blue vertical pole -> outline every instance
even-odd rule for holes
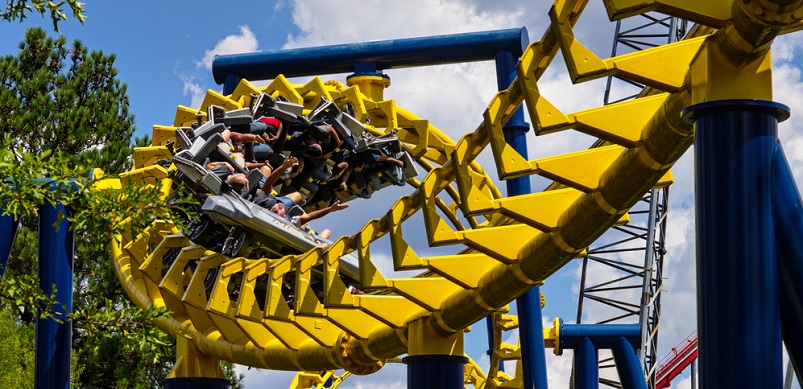
[[[74,235],[69,229],[69,224],[66,218],[68,210],[64,205],[53,205],[46,203],[40,209],[39,232],[39,270],[40,286],[45,293],[51,295],[54,291],[57,304],[48,308],[62,315],[70,313],[72,309]],[[69,388],[70,382],[72,324],[65,316],[59,316],[60,323],[52,319],[37,319],[36,332],[36,362],[35,389]],[[63,218],[59,221],[60,213]]]
[[[222,95],[229,95],[234,92],[234,91],[241,80],[240,76],[232,75],[228,75],[224,81]]]
[[[788,115],[788,108],[775,102],[754,100],[725,100],[698,104],[684,110],[684,119],[695,122],[695,168],[698,322],[700,376],[702,388],[782,388],[781,320],[772,203],[772,178],[771,163],[777,140],[777,122]]]
[[[3,210],[0,208],[0,278],[2,278],[7,262],[16,234],[18,223],[12,215],[2,215]]]
[[[519,331],[523,372],[524,388],[547,389],[547,384],[545,346],[543,338],[542,319],[540,300],[540,287],[534,287],[517,299],[516,303],[519,320]],[[528,158],[526,135],[530,125],[524,120],[524,109],[520,106],[507,122],[503,128],[506,141],[524,158]],[[518,60],[510,52],[500,51],[496,57],[497,79],[499,91],[508,88],[516,76],[515,69]],[[506,181],[508,196],[522,195],[531,193],[529,175],[520,178],[512,179]]]
[[[574,389],[594,389],[599,388],[599,366],[598,353],[597,349],[589,338],[584,337],[575,348],[574,363]]]
[[[803,232],[803,204],[791,171],[779,143],[773,162],[773,201],[774,219],[776,223],[776,243],[781,291],[781,306],[782,336],[799,382],[803,371],[803,334],[800,330],[803,326],[803,240],[799,238]]]

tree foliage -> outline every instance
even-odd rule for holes
[[[44,16],[48,15],[52,19],[54,31],[59,31],[58,23],[67,19],[67,14],[64,13],[63,8],[66,3],[72,13],[72,16],[83,24],[85,18],[83,14],[84,10],[84,4],[75,0],[58,1],[58,2],[39,0],[6,0],[6,5],[3,11],[0,12],[0,18],[6,21],[21,21],[25,19],[29,13],[34,12]]]
[[[153,319],[166,316],[168,312],[156,309],[142,310],[129,301],[118,280],[110,257],[109,243],[121,230],[115,219],[131,218],[134,228],[144,226],[155,218],[172,220],[172,212],[183,209],[186,199],[161,199],[158,188],[145,185],[123,187],[121,191],[105,192],[92,189],[91,167],[102,167],[108,177],[131,169],[132,135],[134,131],[134,118],[129,112],[125,85],[118,80],[113,56],[89,50],[78,41],[68,46],[64,38],[50,38],[41,28],[27,30],[18,55],[0,57],[0,176],[4,181],[0,188],[0,204],[21,223],[0,286],[0,302],[4,311],[13,313],[13,321],[21,328],[31,330],[38,315],[73,321],[73,365],[75,385],[81,387],[158,387],[172,368],[175,356],[175,341],[152,324]],[[73,313],[66,318],[49,309],[59,303],[39,289],[37,274],[37,210],[45,203],[70,205],[70,221],[75,237]],[[60,190],[69,184],[78,190]],[[138,139],[135,144],[146,144],[147,139]],[[60,185],[49,184],[41,178],[45,178]]]

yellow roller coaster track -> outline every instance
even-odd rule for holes
[[[508,89],[493,96],[477,129],[454,143],[431,123],[397,106],[393,100],[372,101],[358,89],[315,78],[303,85],[293,85],[281,76],[262,89],[243,80],[229,97],[209,90],[200,108],[179,107],[172,126],[154,126],[152,146],[135,150],[135,169],[121,176],[119,182],[100,182],[101,189],[138,181],[160,186],[168,196],[173,188],[168,169],[152,164],[157,158],[171,158],[166,143],[174,138],[176,127],[188,125],[212,103],[230,110],[249,106],[251,93],[266,92],[312,109],[322,96],[339,104],[352,103],[359,117],[375,135],[395,130],[408,151],[427,172],[423,180],[409,182],[416,190],[398,199],[382,218],[367,221],[358,232],[341,238],[328,247],[285,258],[229,258],[193,244],[173,226],[157,220],[140,233],[130,232],[112,244],[115,267],[128,295],[140,307],[156,306],[170,309],[172,317],[157,320],[158,326],[178,339],[179,355],[173,376],[220,376],[216,358],[261,368],[301,371],[324,371],[342,368],[354,374],[373,374],[389,359],[421,347],[413,337],[421,333],[448,338],[460,333],[476,321],[498,311],[534,285],[540,283],[580,253],[607,229],[627,218],[627,211],[651,188],[671,183],[670,168],[694,141],[692,127],[681,120],[680,111],[693,103],[730,98],[771,98],[769,46],[776,35],[801,28],[801,1],[757,0],[691,2],[678,0],[608,0],[604,2],[612,19],[655,10],[699,23],[698,37],[610,59],[600,59],[576,40],[572,30],[587,1],[557,0],[550,10],[551,24],[540,40],[529,45],[517,65],[517,77]],[[655,92],[635,100],[572,113],[562,113],[539,92],[537,81],[560,50],[575,83],[612,75],[647,85]],[[525,103],[538,136],[574,129],[605,140],[606,146],[535,160],[526,160],[505,142],[502,126],[520,104]],[[561,184],[560,189],[503,198],[475,159],[489,145],[501,180],[536,174]],[[430,246],[456,246],[455,255],[421,257],[403,237],[403,224],[420,211]],[[427,271],[424,278],[386,278],[371,261],[371,243],[388,235],[395,269]],[[338,276],[339,257],[352,251],[358,254],[362,289],[382,292],[353,296]],[[291,309],[279,291],[288,272],[295,276],[296,304]],[[265,306],[257,305],[253,287],[261,275],[270,277]],[[315,267],[324,271],[323,302],[319,301],[309,284]],[[215,286],[208,297],[203,283],[210,270],[220,266]],[[182,248],[177,258],[167,268],[161,259],[170,248]],[[240,281],[240,298],[231,300],[226,287]]]

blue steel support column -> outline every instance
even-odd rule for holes
[[[574,350],[574,389],[594,389],[599,388],[599,362],[597,349],[589,338],[586,337],[581,340]]]
[[[72,311],[73,273],[74,235],[69,229],[69,224],[66,218],[68,210],[63,204],[54,206],[46,203],[40,209],[39,232],[39,268],[40,286],[46,294],[52,294],[55,285],[55,297],[57,304],[49,308],[59,314],[66,315]],[[72,322],[62,316],[59,323],[52,319],[38,319],[36,327],[36,362],[35,389],[69,388],[70,382]],[[59,221],[60,212],[64,217]]]
[[[519,320],[519,328],[524,388],[547,389],[547,375],[545,351],[545,346],[543,337],[540,287],[534,287],[517,299],[516,303]],[[524,111],[521,105],[514,113],[503,128],[506,141],[523,157],[528,158],[526,135],[530,125],[524,120]],[[507,89],[516,76],[515,69],[518,60],[511,52],[501,51],[496,55],[497,81],[499,90]],[[520,178],[512,179],[506,181],[508,196],[522,195],[531,193],[529,175]]]
[[[613,353],[617,370],[623,389],[646,389],[647,385],[638,355],[636,354],[636,350],[631,343],[623,337],[618,337],[613,346]]]
[[[773,204],[774,218],[776,225],[776,243],[781,291],[781,304],[782,336],[799,382],[803,371],[803,334],[800,330],[803,326],[803,241],[799,238],[803,230],[803,204],[791,171],[779,143],[773,161]]]
[[[238,75],[230,74],[225,79],[223,86],[222,95],[229,95],[234,92],[241,79]]]
[[[2,210],[0,210],[0,278],[2,278],[10,252],[15,237],[18,224],[12,215],[2,215]]]
[[[435,354],[431,355],[418,355],[405,357],[403,361],[407,366],[407,385],[408,389],[455,389],[464,387],[465,364],[469,361],[467,357],[455,355],[442,355]]]
[[[725,100],[698,104],[684,110],[684,119],[695,122],[695,168],[698,322],[700,376],[702,388],[782,388],[781,320],[772,203],[772,178],[771,163],[777,140],[777,122],[788,117],[788,108],[775,102],[752,100]]]

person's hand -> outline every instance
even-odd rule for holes
[[[221,164],[228,168],[230,172],[234,172],[236,170],[227,162],[221,162]]]
[[[402,168],[404,167],[404,162],[400,160],[396,159],[394,159],[393,162],[398,166]]]
[[[349,204],[341,204],[341,202],[339,200],[330,206],[330,209],[332,212],[341,210],[345,209],[349,207]]]
[[[344,190],[347,189],[347,184],[345,182],[341,182],[339,186],[340,188]]]
[[[257,135],[255,134],[254,136],[253,143],[266,143],[266,141],[261,135]]]
[[[283,168],[285,169],[299,165],[298,164],[298,160],[297,158],[293,156],[288,156],[284,161],[282,165]]]

